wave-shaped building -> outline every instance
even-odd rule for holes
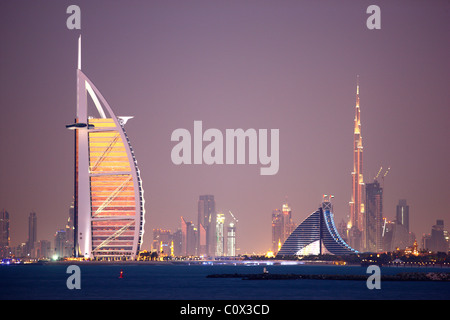
[[[131,117],[121,117],[116,116],[104,97],[91,81],[81,70],[81,35],[79,41],[77,79],[77,115],[74,123],[65,127],[75,130],[75,149],[74,236],[74,256],[95,259],[134,259],[139,252],[143,240],[145,210],[142,183],[135,156],[124,126]],[[88,95],[98,111],[95,116],[88,115]]]
[[[280,249],[277,255],[278,257],[287,256],[312,255],[326,254],[343,255],[356,253],[359,252],[349,246],[340,236],[335,225],[332,210],[331,202],[326,200],[318,210],[309,215],[303,222],[299,224],[286,240]]]

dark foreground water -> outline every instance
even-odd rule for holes
[[[125,300],[129,299],[138,300],[270,300],[353,299],[421,300],[428,299],[448,300],[450,296],[450,282],[390,281],[382,281],[380,290],[369,290],[366,285],[366,281],[338,280],[243,280],[239,278],[217,279],[206,278],[207,274],[228,273],[262,273],[264,266],[204,265],[178,265],[162,264],[158,265],[142,264],[117,264],[109,265],[79,264],[81,272],[81,290],[69,290],[66,285],[66,281],[70,274],[66,273],[68,265],[0,265],[0,299],[22,299],[33,300],[46,299],[57,300],[80,299]],[[357,266],[319,266],[297,265],[274,265],[265,267],[271,273],[324,274],[366,274],[366,268]],[[449,268],[441,268],[381,267],[381,274],[395,274],[399,272],[450,272]],[[119,278],[120,270],[123,270],[123,278]]]

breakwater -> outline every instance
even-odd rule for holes
[[[246,274],[241,274],[235,273],[233,274],[213,274],[207,275],[207,278],[240,278],[244,280],[299,280],[303,279],[322,280],[367,280],[368,275],[355,275],[333,274],[272,274],[268,273]],[[422,272],[404,272],[393,275],[381,275],[381,280],[384,281],[450,281],[450,273],[442,272],[430,272],[426,273]]]

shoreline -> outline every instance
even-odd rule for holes
[[[234,266],[303,266],[333,266],[340,267],[367,267],[372,264],[362,263],[350,263],[342,264],[331,261],[309,261],[287,260],[180,260],[158,261],[133,261],[129,260],[121,261],[104,261],[82,260],[66,260],[62,261],[48,261],[26,262],[5,264],[3,263],[0,265],[74,265],[72,264],[81,265],[151,265],[156,266],[173,265],[196,266],[219,266],[223,265]],[[379,267],[388,268],[432,268],[450,269],[450,265],[446,264],[415,264],[406,263],[402,264],[386,264],[378,265]],[[377,265],[375,262],[371,265]]]
[[[313,280],[348,280],[367,281],[368,277],[367,275],[352,275],[330,274],[272,274],[268,273],[252,274],[236,274],[212,274],[205,277],[208,278],[240,278],[243,280]],[[379,280],[386,281],[435,281],[450,282],[450,272],[403,272],[395,275],[381,275]]]

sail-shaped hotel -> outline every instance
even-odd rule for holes
[[[81,70],[81,35],[78,42],[77,95],[77,111],[75,123],[65,126],[75,131],[75,149],[74,224],[75,228],[74,237],[74,255],[81,258],[101,260],[134,259],[139,252],[143,240],[145,216],[143,189],[140,174],[135,156],[124,126],[131,117],[116,116],[106,100],[92,82]],[[95,116],[89,114],[88,105],[88,96],[91,100],[96,109]]]

